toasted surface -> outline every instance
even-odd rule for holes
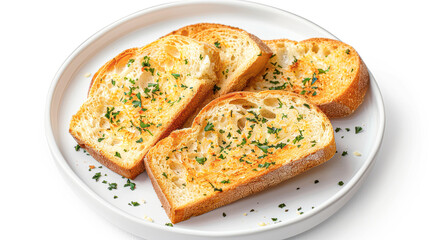
[[[257,76],[251,79],[245,89],[249,91],[278,90],[282,90],[294,92],[307,98],[320,107],[330,118],[347,116],[356,110],[359,105],[363,102],[364,97],[369,85],[369,79],[368,70],[356,51],[351,46],[336,40],[320,38],[314,38],[298,42],[285,39],[271,40],[265,41],[267,45],[271,48],[274,54],[267,64],[264,70]]]
[[[169,34],[178,34],[188,36],[200,41],[211,44],[220,50],[221,63],[220,68],[219,81],[213,89],[212,94],[208,95],[193,116],[189,118],[185,126],[189,127],[197,113],[212,100],[222,95],[235,91],[241,90],[246,86],[248,79],[258,74],[264,67],[272,53],[265,43],[255,36],[241,29],[220,24],[208,23],[197,24],[186,26]]]
[[[259,93],[245,92],[236,92],[221,97],[213,101],[202,110],[195,119],[191,128],[174,131],[166,138],[157,143],[146,156],[145,163],[148,174],[167,214],[172,222],[176,223],[204,213],[270,187],[322,163],[330,159],[335,153],[336,149],[332,125],[324,113],[309,101],[295,94],[284,91],[264,91]]]
[[[134,178],[144,170],[143,158],[149,149],[159,140],[181,125],[187,118],[206,94],[211,91],[217,80],[216,73],[218,69],[219,59],[218,50],[212,46],[187,37],[175,35],[162,38],[142,48],[134,48],[125,51],[104,65],[94,76],[89,93],[88,98],[72,118],[69,131],[79,144],[86,149],[96,159],[114,171],[128,178]]]

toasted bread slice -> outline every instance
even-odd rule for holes
[[[259,93],[249,92],[236,92],[221,97],[213,101],[198,114],[190,128],[175,131],[159,142],[150,150],[145,159],[146,168],[155,190],[171,222],[176,223],[204,213],[270,187],[303,172],[328,160],[335,154],[336,147],[332,125],[324,113],[309,101],[295,94],[284,91],[264,91]]]
[[[253,91],[274,90],[282,90],[291,91],[301,95],[309,99],[318,106],[331,118],[344,117],[354,112],[363,101],[364,97],[369,85],[369,76],[368,71],[364,63],[356,51],[350,46],[342,42],[336,40],[320,38],[315,38],[297,42],[285,39],[273,40],[265,41],[269,47],[273,50],[274,54],[262,72],[257,76],[250,80],[245,90]]]
[[[255,36],[241,29],[225,25],[210,23],[202,23],[186,26],[169,34],[176,34],[188,36],[200,41],[211,44],[220,50],[221,65],[220,66],[220,78],[218,83],[214,86],[212,94],[206,96],[205,100],[199,107],[192,117],[191,116],[184,126],[188,127],[191,125],[194,118],[202,108],[215,98],[228,93],[241,90],[246,86],[248,79],[256,75],[263,69],[272,53],[265,43]]]
[[[134,48],[125,51],[105,64],[95,75],[92,82],[88,98],[72,118],[69,131],[81,147],[85,148],[95,159],[112,170],[127,178],[134,178],[144,170],[143,157],[153,145],[183,123],[198,105],[206,94],[211,91],[217,80],[218,65],[220,60],[218,50],[212,46],[187,37],[175,35],[160,39],[142,48]]]

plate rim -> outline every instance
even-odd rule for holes
[[[322,203],[319,207],[308,213],[292,219],[287,220],[278,224],[266,226],[263,228],[258,228],[243,230],[231,230],[220,232],[210,232],[202,230],[196,230],[180,228],[167,228],[157,224],[149,223],[140,218],[133,216],[111,204],[91,190],[77,175],[68,164],[64,156],[62,155],[54,136],[52,113],[53,98],[62,75],[68,67],[71,62],[93,42],[98,39],[111,30],[132,19],[157,11],[179,6],[189,6],[201,4],[236,5],[240,5],[246,7],[258,6],[268,11],[279,11],[283,14],[288,15],[322,30],[337,39],[334,35],[322,27],[305,18],[285,10],[272,6],[264,4],[241,0],[227,1],[229,0],[198,0],[184,1],[184,0],[161,4],[140,10],[114,21],[92,35],[79,45],[66,59],[61,65],[59,69],[56,73],[50,85],[45,105],[45,114],[44,125],[46,138],[50,152],[57,167],[64,173],[62,176],[67,179],[70,184],[74,183],[74,187],[79,187],[89,197],[96,201],[105,210],[113,211],[112,213],[133,222],[146,227],[168,232],[186,234],[203,237],[231,237],[255,233],[259,233],[286,227],[309,219],[327,209],[347,196],[349,192],[353,191],[370,170],[375,161],[375,157],[379,150],[384,136],[385,126],[385,108],[381,92],[375,79],[372,74],[368,69],[370,77],[370,91],[375,92],[374,96],[379,112],[378,116],[380,121],[374,146],[370,151],[366,161],[353,176],[347,185]]]

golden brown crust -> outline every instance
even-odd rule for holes
[[[172,201],[169,196],[164,194],[167,190],[165,185],[161,185],[158,181],[163,181],[159,179],[151,172],[152,163],[152,155],[158,152],[162,152],[165,146],[176,145],[176,140],[185,139],[192,132],[192,128],[184,129],[172,132],[169,137],[165,138],[158,143],[146,156],[145,163],[149,176],[157,194],[164,208],[172,223],[177,223],[186,220],[193,216],[197,216],[240,199],[257,192],[262,191],[268,188],[308,170],[327,161],[335,154],[336,148],[334,136],[332,127],[330,127],[330,133],[332,137],[327,144],[316,148],[310,153],[298,159],[293,160],[286,164],[274,167],[264,174],[249,177],[239,182],[234,186],[223,191],[190,203],[183,206],[172,206]],[[256,93],[244,92],[235,92],[220,97],[214,100],[209,104],[203,108],[193,122],[192,127],[200,125],[203,120],[202,116],[220,103],[225,101],[249,97]],[[279,94],[293,96],[297,98],[303,98],[296,94],[288,92],[287,91],[268,91],[260,92],[257,94]],[[324,123],[330,121],[322,111],[307,101],[311,106],[311,108],[318,112],[323,118]],[[276,158],[282,158],[283,154],[280,152]]]
[[[196,24],[188,25],[174,31],[173,31],[165,36],[172,35],[179,35],[191,37],[201,31],[212,28],[227,28],[241,31],[245,31],[243,30],[232,26],[215,23],[198,23]]]

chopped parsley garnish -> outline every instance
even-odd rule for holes
[[[222,89],[215,84],[213,88],[213,94],[215,94],[218,90]]]
[[[203,165],[207,160],[207,158],[205,157],[195,157],[196,161],[200,164]]]
[[[316,77],[316,73],[313,73],[313,75],[311,85],[313,85],[318,79]]]
[[[214,125],[212,123],[208,122],[207,123],[207,124],[204,129],[206,131],[214,131]]]
[[[220,49],[221,47],[219,42],[217,41],[214,43],[215,47],[216,47]]]
[[[327,73],[330,69],[330,65],[326,70],[320,69],[318,69],[319,74],[323,74]]]
[[[281,90],[286,89],[287,85],[286,81],[283,85],[279,86],[269,87],[269,90]]]
[[[350,128],[345,128],[348,133],[350,130]]]
[[[294,56],[293,55],[294,61],[291,63],[294,64],[299,60]]]
[[[115,195],[113,198],[116,199],[119,197]]]
[[[350,53],[350,49],[346,49],[345,53],[348,54]]]
[[[116,81],[112,79],[111,79],[111,82],[114,87],[116,83]]]
[[[165,223],[165,226],[173,227],[173,224],[171,223]]]
[[[319,180],[315,180],[314,183],[315,184],[319,183]],[[298,209],[298,211],[299,211],[299,210]]]
[[[270,147],[266,145],[256,141],[252,141],[252,145],[253,144],[255,145],[265,153],[267,153],[269,148]]]
[[[270,165],[275,165],[275,162],[266,162],[263,164],[259,164],[258,167],[260,168],[264,168],[268,169]]]
[[[343,181],[339,181],[338,184],[339,186],[343,186],[344,184],[344,182]]]
[[[151,66],[149,62],[150,61],[150,57],[146,56],[145,55],[142,63],[142,67],[150,67]]]
[[[109,183],[109,185],[108,190],[117,189],[117,183]]]
[[[101,172],[96,173],[92,178],[93,179],[95,179],[98,183],[98,181],[101,176]]]
[[[361,132],[363,130],[362,127],[358,126],[356,126],[355,129],[355,133],[357,134]]]
[[[134,206],[135,207],[141,205],[137,202],[131,201],[131,202],[127,204],[130,206]]]
[[[200,53],[199,58],[201,60],[203,60],[203,57]]]
[[[276,221],[279,219],[275,218],[271,218],[271,220],[275,222]]]
[[[300,141],[304,139],[303,135],[302,134],[302,130],[299,130],[300,134],[295,137],[296,138],[292,141],[293,143],[294,144],[295,144]]]
[[[279,105],[278,109],[279,108],[282,108],[283,104],[279,98],[277,98]]]
[[[223,191],[222,188],[216,188],[210,181],[209,183],[212,187],[214,190],[215,191],[223,192],[221,191]]]
[[[285,203],[282,203],[278,205],[279,208],[283,208],[287,206],[286,205]]]
[[[128,187],[129,186],[131,190],[135,190],[136,184],[130,181],[130,179],[127,179],[127,183],[123,186],[126,187]]]
[[[188,59],[185,59],[184,61],[186,66],[188,63]]]
[[[138,107],[142,107],[141,95],[139,91],[136,95],[137,99],[138,99],[138,101],[136,100],[132,101],[133,107],[137,108]]]
[[[143,141],[143,139],[141,138],[137,140],[136,143],[142,143]]]
[[[115,152],[115,156],[121,158],[121,154],[119,152]]]
[[[302,81],[303,86],[304,85],[312,79],[310,78],[304,78]]]
[[[282,129],[283,128],[268,127],[267,127],[269,135],[270,134],[278,134]]]
[[[226,217],[226,213],[224,211],[222,214],[223,217]]]
[[[168,178],[167,174],[164,172],[161,174],[166,178]]]
[[[172,73],[171,75],[176,79],[178,79],[181,75],[180,74]]]
[[[74,147],[75,151],[79,151],[81,147],[80,148],[80,144],[79,146],[78,144]]]
[[[100,142],[104,140],[106,138],[104,137],[100,138],[99,137],[97,141]]]
[[[344,156],[348,155],[348,152],[347,151],[343,151],[342,154],[342,156]]]
[[[305,103],[303,105],[309,109],[310,109],[310,108],[309,104]]]
[[[134,59],[129,59],[128,64],[127,62],[127,67],[131,67],[129,66],[136,60]]]
[[[228,180],[222,180],[221,183],[225,184],[230,183],[230,182],[229,178]]]
[[[335,130],[335,132],[337,132],[341,131],[341,128],[337,127]]]

